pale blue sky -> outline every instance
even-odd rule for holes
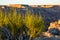
[[[35,5],[40,5],[49,4],[53,4],[51,5],[58,4],[56,5],[60,4],[60,0],[0,0],[0,5],[4,5],[13,4],[24,4]]]

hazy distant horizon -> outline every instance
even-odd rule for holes
[[[35,5],[60,5],[60,0],[0,0],[0,5],[4,5],[15,4],[22,4]]]

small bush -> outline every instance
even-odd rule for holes
[[[24,33],[30,35],[30,38],[33,38],[39,35],[40,35],[41,31],[42,32],[44,28],[44,22],[41,16],[42,15],[34,15],[33,13],[31,14],[28,12],[27,11],[24,17],[20,15],[22,14],[18,13],[20,14],[17,14],[16,10],[13,10],[13,12],[8,12],[10,13],[6,14],[1,11],[0,12],[0,26],[4,26],[4,27],[8,28],[13,36],[19,33],[19,35],[23,34]]]

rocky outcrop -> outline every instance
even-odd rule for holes
[[[51,22],[49,28],[48,26],[48,31],[44,32],[42,33],[44,34],[40,35],[41,36],[34,39],[35,40],[60,40],[60,20],[53,22]]]

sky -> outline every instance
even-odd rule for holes
[[[35,5],[51,5],[49,4],[54,5],[60,5],[60,0],[0,0],[0,5],[4,5],[15,4],[22,4]]]

